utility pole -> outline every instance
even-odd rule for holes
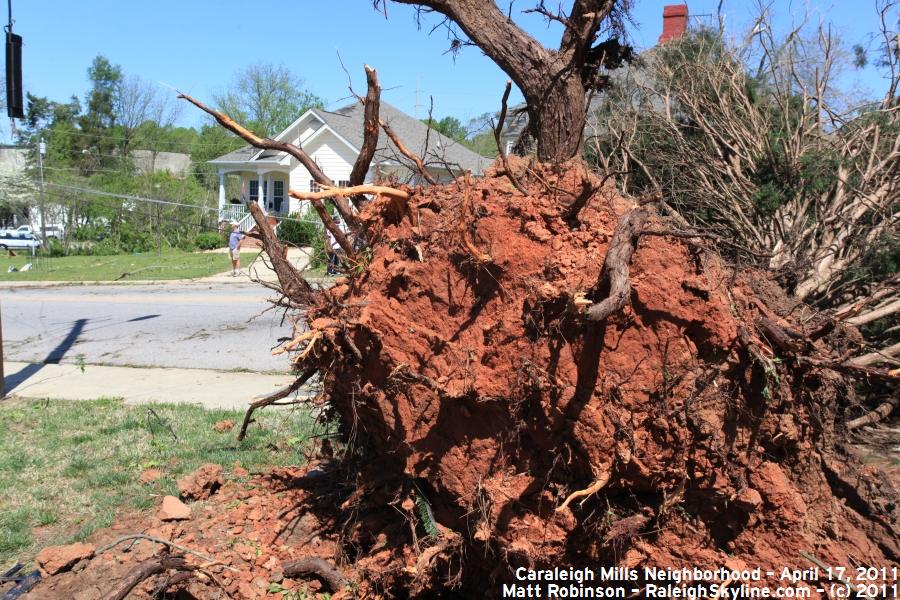
[[[44,156],[46,152],[46,145],[42,137],[39,139],[38,150],[39,174],[39,190],[40,208],[41,230],[41,243],[46,245],[46,219],[44,193],[43,155]]]
[[[6,393],[4,379],[3,351],[2,332],[2,316],[0,316],[0,400],[6,397]],[[1,310],[0,314],[2,314]]]

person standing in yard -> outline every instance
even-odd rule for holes
[[[229,238],[229,254],[232,264],[232,277],[239,275],[240,263],[240,248],[244,238],[244,233],[240,232],[238,223],[232,220],[231,225],[231,232]]]

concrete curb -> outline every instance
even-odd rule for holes
[[[181,403],[198,404],[206,408],[245,409],[252,399],[289,385],[296,378],[290,374],[279,375],[199,369],[84,365],[84,369],[74,364],[44,364],[4,361],[7,398],[66,400],[85,400],[107,397],[123,398],[127,404],[162,403]]]

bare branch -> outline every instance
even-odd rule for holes
[[[390,126],[384,120],[380,120],[380,124],[382,128],[400,152],[407,158],[413,161],[422,177],[429,183],[433,185],[437,183],[436,179],[430,174],[421,157],[412,152],[400,139]]]
[[[512,81],[507,80],[501,103],[501,109],[497,123],[493,130],[494,136],[502,166],[507,177],[518,191],[524,195],[527,195],[527,190],[520,183],[511,170],[504,145],[501,140],[501,136],[507,113],[507,105],[509,96],[511,92]]]

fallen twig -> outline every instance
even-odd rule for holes
[[[146,540],[161,544],[179,551],[199,558],[209,564],[221,564],[218,560],[172,541],[157,537],[145,534],[130,534],[119,538],[95,551],[95,556],[99,556],[120,544],[132,540]],[[221,565],[227,569],[238,573],[238,569],[225,565]]]

